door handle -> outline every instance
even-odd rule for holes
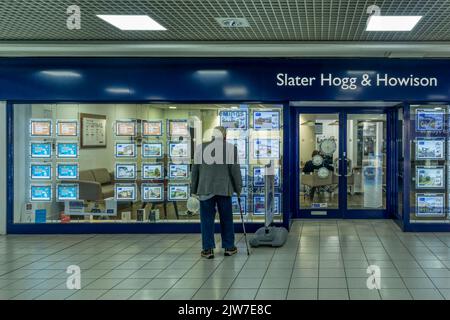
[[[347,174],[344,176],[348,177],[352,176],[351,163],[351,159],[350,161],[347,157],[344,159],[345,161]],[[348,170],[349,168],[348,164],[350,164],[350,170]],[[350,174],[348,173],[349,171],[350,173]]]
[[[341,177],[343,175],[339,174],[340,161],[342,160],[341,158],[337,158],[334,162],[334,168],[333,172],[335,176]]]

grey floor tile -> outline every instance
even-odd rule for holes
[[[424,269],[424,272],[431,278],[435,277],[438,278],[450,278],[450,270],[444,269]]]
[[[289,287],[290,279],[291,278],[264,278],[261,284],[260,288],[269,289],[280,289],[287,288]]]
[[[67,298],[75,293],[75,290],[50,290],[35,298],[37,300],[63,300]]]
[[[157,300],[161,298],[167,291],[169,289],[142,289],[144,290],[139,290],[128,299],[132,300]]]
[[[450,278],[442,278],[432,277],[434,278],[430,278],[436,288],[441,289],[450,289]]]
[[[379,291],[375,289],[369,290],[371,289],[364,288],[366,289],[349,289],[349,292],[350,300],[380,300],[381,298]]]
[[[225,296],[226,295],[228,290],[226,289],[220,288],[217,288],[213,289],[199,289],[192,298],[194,300],[222,300]]]
[[[411,289],[409,290],[414,300],[441,300],[444,298],[443,297],[437,289]]]
[[[382,289],[380,290],[381,298],[384,300],[412,300],[412,296],[411,295],[407,289]]]
[[[322,289],[342,289],[347,288],[347,283],[346,278],[319,278],[319,288]]]
[[[84,289],[88,289],[109,290],[116,286],[119,283],[124,280],[122,278],[120,279],[105,279],[101,278],[103,279],[98,279],[85,286]]]
[[[289,288],[298,289],[317,289],[318,287],[318,278],[292,278],[290,283]]]
[[[255,298],[255,299],[260,300],[285,300],[287,296],[287,289],[268,289],[262,288],[260,289],[259,289]]]
[[[449,300],[450,300],[450,289],[439,289],[439,290],[441,294],[444,298],[444,299]]]
[[[168,289],[174,286],[176,282],[178,282],[179,279],[160,279],[156,278],[156,279],[151,280],[147,285],[142,288],[145,289]]]
[[[95,300],[107,292],[107,290],[77,290],[74,294],[67,297],[66,299],[69,300]]]
[[[346,289],[319,289],[318,294],[318,299],[321,300],[348,300],[349,298],[348,290]]]
[[[102,278],[109,279],[127,278],[135,272],[136,272],[135,270],[125,269],[115,269],[103,275],[102,274]]]
[[[427,277],[427,276],[423,270],[419,268],[399,268],[398,270],[401,276],[404,277],[416,277],[418,278]]]
[[[133,278],[148,279],[152,279],[157,277],[159,273],[163,271],[163,269],[140,269],[131,274],[128,278]]]
[[[255,297],[257,293],[258,289],[235,289],[231,288],[227,293],[224,299],[227,300],[253,300]]]
[[[176,289],[172,288],[167,291],[161,299],[164,300],[190,300],[198,290],[199,289]]]
[[[303,268],[299,269],[293,269],[292,273],[292,277],[294,278],[301,277],[318,277],[319,273],[319,269]]]
[[[15,289],[10,289],[6,290],[2,289],[1,291],[0,289],[0,300],[8,300],[13,298],[16,296],[28,291],[29,290]]]
[[[345,277],[346,275],[345,270],[342,268],[320,268],[319,271],[319,277],[324,278],[335,277],[339,278],[340,277]]]
[[[403,280],[405,284],[408,289],[431,289],[435,288],[435,287],[432,281],[428,278],[403,278]]]
[[[128,289],[137,289],[135,290],[141,289],[148,283],[151,281],[148,279],[143,279],[133,278],[131,279],[126,279],[116,285],[116,286],[112,288],[115,290],[121,289],[119,290]]]
[[[244,269],[238,273],[238,276],[241,278],[261,278],[266,274],[267,270],[266,268],[261,269],[261,268],[259,269]]]
[[[234,278],[224,278],[212,277],[204,282],[202,286],[202,289],[206,289],[223,288],[229,288],[232,284],[234,280]]]
[[[290,300],[317,300],[318,298],[318,290],[316,289],[290,289],[288,290],[287,299]]]
[[[238,289],[246,289],[259,288],[262,281],[262,278],[238,278],[240,277],[236,278],[231,288]]]
[[[198,289],[202,286],[205,281],[204,279],[192,278],[181,278],[178,282],[177,281],[173,287],[173,288],[177,288],[182,289],[180,288],[186,289],[190,289],[194,288]]]
[[[115,290],[110,290],[98,298],[98,300],[127,300],[137,292],[137,290],[117,290],[113,289]]]
[[[26,290],[19,294],[13,297],[12,300],[32,300],[43,294],[49,290],[43,289],[38,290],[32,289],[30,290]]]

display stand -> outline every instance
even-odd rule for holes
[[[264,246],[281,247],[287,241],[288,232],[286,228],[274,226],[273,221],[275,210],[275,170],[274,161],[272,161],[267,165],[265,167],[265,221],[264,227],[260,228],[256,231],[254,237],[250,241],[250,245],[253,247]]]

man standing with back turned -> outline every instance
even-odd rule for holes
[[[194,164],[192,169],[191,192],[199,197],[200,203],[200,213],[203,251],[202,249],[201,256],[208,259],[214,258],[214,252],[215,244],[214,235],[216,208],[219,213],[221,230],[222,244],[225,256],[230,256],[237,253],[237,249],[235,245],[235,240],[232,207],[232,196],[234,192],[240,197],[242,186],[242,180],[240,168],[238,160],[237,148],[233,145],[226,142],[226,131],[224,127],[215,127],[212,141],[201,145],[195,151]]]

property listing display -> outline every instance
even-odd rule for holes
[[[282,192],[281,166],[282,145],[282,136],[281,132],[282,126],[282,115],[281,108],[250,108],[245,105],[241,105],[230,110],[221,110],[219,113],[220,125],[226,128],[227,132],[226,141],[236,147],[238,160],[241,166],[241,172],[243,187],[243,191],[241,195],[241,204],[243,212],[247,220],[255,218],[259,220],[264,218],[266,207],[264,192],[266,183],[266,173],[265,166],[272,161],[275,165],[274,171],[276,199],[274,198],[276,215],[281,214],[280,201],[280,195]],[[240,215],[237,195],[234,195],[232,199],[233,215]]]
[[[78,120],[68,119],[58,119],[55,121],[51,119],[31,119],[29,123],[29,136],[30,140],[29,155],[29,180],[26,185],[29,190],[28,202],[51,202],[54,200],[60,202],[68,200],[77,200],[79,196],[79,186],[77,182],[79,178],[79,164],[77,160],[79,156],[79,124]],[[45,215],[41,219],[45,220]]]
[[[199,212],[189,212],[187,202],[191,195],[191,181],[194,162],[194,148],[198,142],[208,142],[211,138],[210,131],[220,124],[226,128],[226,142],[234,146],[241,173],[243,189],[240,195],[240,206],[236,193],[232,197],[232,209],[235,220],[240,218],[240,208],[247,222],[261,222],[265,220],[267,201],[264,191],[267,183],[267,165],[272,162],[275,168],[274,175],[275,196],[273,200],[277,222],[281,221],[282,168],[283,142],[282,136],[283,124],[282,106],[257,104],[225,105],[212,104],[186,110],[181,106],[167,110],[166,106],[140,106],[134,114],[131,105],[117,106],[105,105],[105,111],[92,107],[92,113],[83,113],[79,105],[64,106],[64,112],[36,104],[35,118],[27,118],[22,127],[29,131],[22,143],[26,158],[19,178],[15,177],[24,186],[23,201],[23,207],[22,216],[15,218],[18,222],[31,221],[35,223],[152,222],[178,220],[199,221]],[[202,136],[197,141],[193,125],[200,119]],[[435,182],[437,173],[429,172]],[[64,120],[65,115],[71,116]]]
[[[449,176],[450,165],[449,158],[450,144],[449,133],[450,115],[448,106],[444,105],[416,105],[411,107],[411,135],[413,140],[411,142],[411,174],[413,181],[411,188],[413,195],[411,199],[411,206],[415,210],[411,210],[411,223],[429,222],[444,223],[450,223],[449,216],[449,207],[450,203],[449,192],[450,185]]]

